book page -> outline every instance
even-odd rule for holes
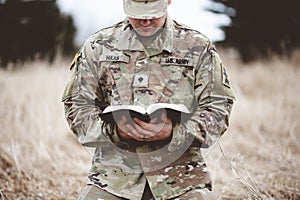
[[[116,105],[114,106],[109,106],[104,109],[102,113],[103,114],[117,111],[126,110],[131,110],[142,114],[146,114],[146,109],[141,106],[127,105]]]
[[[184,104],[179,104],[159,103],[155,103],[148,106],[146,110],[143,106],[127,105],[123,105],[109,106],[106,108],[104,110],[101,114],[101,118],[104,120],[111,122],[115,121],[120,119],[121,116],[126,116],[132,118],[137,118],[142,120],[146,122],[150,121],[150,120],[158,117],[159,118],[163,112],[166,112],[168,117],[174,121],[178,122],[181,121],[186,121],[189,117],[191,113]]]
[[[147,111],[148,114],[154,113],[156,111],[160,109],[169,109],[189,114],[190,112],[185,105],[181,104],[177,104],[163,103],[155,103],[157,104],[152,104],[148,106]]]

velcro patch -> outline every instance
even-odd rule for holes
[[[104,54],[100,56],[100,61],[115,62],[120,62],[129,63],[130,59],[130,57],[126,55],[122,54],[118,55],[119,54]]]
[[[162,65],[169,65],[186,66],[193,66],[194,62],[193,64],[193,59],[189,58],[185,58],[171,57],[167,57],[165,58],[161,58],[160,63]]]
[[[133,87],[139,87],[137,88],[142,87],[148,87],[148,82],[149,82],[148,78],[149,79],[148,75],[140,74],[136,74],[138,75],[135,75],[133,83]]]

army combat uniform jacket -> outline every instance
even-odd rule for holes
[[[84,146],[95,148],[92,164],[88,178],[88,184],[92,184],[113,194],[130,199],[140,199],[147,181],[155,199],[167,199],[176,197],[190,190],[205,188],[211,189],[211,180],[199,148],[209,147],[224,133],[227,128],[234,97],[225,68],[219,56],[210,41],[202,34],[176,22],[168,16],[165,27],[149,46],[144,47],[128,21],[126,20],[96,33],[89,38],[76,56],[71,66],[72,76],[66,88],[63,96],[66,118],[73,132]],[[136,142],[119,138],[115,124],[106,122],[101,119],[101,114],[105,107],[112,105],[137,105],[146,106],[157,102],[179,104],[183,104],[193,113],[187,120],[174,124],[171,138],[165,141],[153,142]]]

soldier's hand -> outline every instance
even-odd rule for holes
[[[134,123],[131,118],[126,118],[125,116],[121,116],[123,117],[118,121],[117,120],[118,133],[121,138],[130,139],[132,139],[141,140],[143,139],[140,139],[140,135],[137,132],[134,127]]]
[[[134,118],[131,122],[124,116],[117,122],[118,128],[118,132],[120,137],[128,139],[134,139],[138,141],[157,141],[166,139],[170,137],[171,137],[172,131],[172,122],[168,117],[167,119],[166,113],[162,113],[162,115],[158,118],[151,119],[151,121],[147,122],[145,122],[136,118]]]

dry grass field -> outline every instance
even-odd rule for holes
[[[247,65],[243,64],[230,53],[224,53],[222,57],[230,75],[232,84],[236,93],[237,100],[234,107],[231,120],[231,126],[218,143],[208,150],[203,151],[214,182],[214,191],[215,199],[300,199],[300,83],[300,67],[299,52],[291,60],[275,58],[267,62],[258,61]],[[80,146],[68,129],[63,113],[63,106],[60,100],[64,87],[69,76],[68,61],[60,59],[50,66],[46,63],[39,61],[32,63],[28,63],[20,69],[0,71],[0,200],[5,199],[77,199],[78,194],[82,191],[90,164],[90,156],[86,149]]]

